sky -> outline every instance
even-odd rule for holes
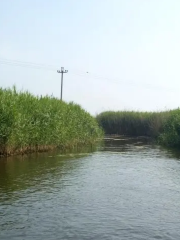
[[[6,88],[15,85],[18,90],[27,90],[36,95],[51,95],[60,98],[61,75],[56,72],[63,67],[69,71],[64,75],[63,100],[68,102],[72,101],[79,104],[86,110],[94,115],[103,111],[112,110],[158,111],[176,108],[180,106],[180,26],[180,0],[50,0],[8,0],[4,1],[0,0],[0,87]]]

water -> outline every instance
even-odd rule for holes
[[[102,240],[131,239],[135,240],[148,239],[180,239],[180,167],[179,154],[164,150],[150,144],[148,142],[142,143],[141,139],[131,140],[117,140],[107,139],[105,145],[95,152],[87,152],[87,154],[72,154],[64,156],[56,153],[33,155],[23,158],[19,157],[11,158],[7,160],[0,160],[0,239],[14,239],[53,240],[58,239],[89,240],[93,239]]]

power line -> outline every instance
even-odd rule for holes
[[[110,78],[99,75],[93,74],[92,73],[78,70],[71,69],[73,70],[69,73],[76,76],[77,76],[94,79],[95,80],[100,80],[104,81],[105,80],[109,82],[117,84],[122,83],[128,84],[129,85],[145,87],[149,89],[156,88],[157,90],[157,88],[161,90],[163,89],[167,91],[173,91],[173,89],[168,89],[163,86],[157,86],[147,83],[139,83],[131,81],[126,82],[124,81],[123,80]],[[0,58],[0,64],[14,66],[20,67],[24,67],[36,69],[41,69],[51,71],[56,71],[57,67],[55,65],[43,64],[30,62],[17,60],[8,59],[4,58]]]
[[[54,71],[56,70],[55,67],[49,67],[47,64],[47,66],[45,65],[28,63],[24,62],[24,64],[22,61],[22,63],[14,61],[1,60],[0,58],[0,64],[7,65],[15,66],[20,67],[25,67],[37,69],[42,69]]]
[[[54,71],[56,67],[53,65],[49,65],[30,62],[25,61],[13,60],[2,58],[0,58],[0,63],[3,64],[18,66],[26,67],[30,67],[39,69],[43,68],[42,69],[52,70]],[[105,77],[101,75],[96,75],[88,72],[77,70],[72,69],[71,74],[73,75],[82,76],[82,77],[86,76],[88,78],[98,79],[105,80],[113,82],[117,82],[117,83],[121,81],[122,82],[123,82],[122,80],[118,81],[120,80]],[[133,81],[128,81],[129,84],[133,84]]]
[[[3,58],[0,58],[0,61],[9,62],[13,63],[26,65],[31,66],[32,65],[33,66],[48,67],[53,68],[58,67],[53,65],[47,64],[37,63],[25,61],[16,60]]]

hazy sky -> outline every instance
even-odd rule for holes
[[[36,94],[60,96],[60,82],[61,76],[55,71],[63,66],[69,71],[64,77],[64,86],[63,97],[65,101],[74,101],[93,114],[106,110],[162,110],[179,107],[180,103],[180,8],[180,0],[50,0],[0,0],[0,82],[2,87],[9,87],[15,84],[18,89],[24,89]],[[26,64],[26,67],[21,65],[25,62],[31,62],[39,65]],[[15,64],[14,60],[22,62]]]

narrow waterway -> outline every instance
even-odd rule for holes
[[[0,239],[35,240],[54,240],[58,239],[89,240],[117,240],[165,239],[176,240],[180,239],[180,153],[169,151],[153,145],[140,139],[106,139],[105,144],[96,151],[92,153],[89,149],[79,154],[66,154],[50,153],[4,159],[0,159]]]

